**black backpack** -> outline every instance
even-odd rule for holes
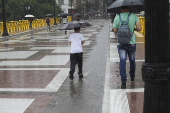
[[[49,23],[49,18],[47,18],[46,21],[46,23]]]
[[[120,14],[119,15],[120,20],[121,24],[118,30],[118,43],[122,44],[126,44],[130,43],[131,39],[133,35],[134,30],[131,34],[130,29],[128,25],[129,18],[131,14],[130,12],[128,16],[125,24],[123,24]]]

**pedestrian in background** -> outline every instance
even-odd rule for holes
[[[49,30],[50,32],[50,21],[51,21],[49,17],[46,18],[47,28],[47,32]]]
[[[61,16],[59,22],[60,20],[60,25],[62,22],[62,18]]]
[[[31,17],[29,20],[30,27],[32,30],[32,23],[33,19]]]
[[[117,46],[120,60],[119,68],[120,70],[121,82],[122,80],[121,88],[126,88],[127,75],[126,74],[126,63],[127,53],[129,58],[130,64],[130,69],[129,74],[130,72],[131,81],[133,82],[135,78],[135,67],[136,69],[135,58],[136,46],[134,30],[135,24],[137,28],[136,30],[139,31],[143,30],[142,29],[140,24],[139,19],[135,14],[131,13],[129,17],[129,20],[128,25],[130,29],[131,33],[133,33],[132,36],[131,40],[129,44],[120,44],[119,42]],[[121,8],[121,12],[120,14],[122,21],[126,21],[128,16],[130,12],[129,11],[129,7],[127,6],[122,6]],[[117,33],[119,28],[121,25],[120,19],[119,15],[117,15],[114,20],[113,27],[115,33]]]
[[[83,51],[82,46],[84,42],[83,43],[84,38],[82,34],[80,34],[80,27],[76,27],[78,28],[74,28],[74,33],[70,34],[69,39],[71,46],[70,60],[71,64],[70,65],[70,69],[69,76],[72,81],[74,79],[74,75],[73,75],[75,71],[75,67],[78,62],[78,70],[79,78],[83,78],[82,68],[83,64]]]
[[[62,21],[64,25],[65,24],[68,22],[67,15],[66,17],[62,17]],[[67,30],[65,30],[65,34],[67,34]]]
[[[84,21],[86,21],[87,17],[86,13],[85,15],[84,13]]]
[[[76,20],[79,21],[80,21],[80,16],[76,16]]]
[[[89,19],[91,22],[91,15],[89,13],[88,17],[89,15]]]

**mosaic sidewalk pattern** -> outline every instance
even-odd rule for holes
[[[12,39],[0,42],[0,76],[1,74],[0,81],[0,107],[1,105],[0,113],[42,113],[43,111],[50,101],[52,97],[51,93],[54,93],[58,91],[60,87],[68,76],[70,61],[69,63],[70,45],[68,39],[69,34],[73,32],[73,30],[68,31],[67,34],[64,34],[64,31],[60,31],[56,28],[52,28],[50,32],[45,31],[37,32],[25,35]],[[103,20],[95,20],[92,22],[93,26],[87,29],[82,27],[81,32],[85,38],[85,42],[83,48],[85,56],[90,50],[91,45],[95,39],[97,34],[100,30],[102,28]]]

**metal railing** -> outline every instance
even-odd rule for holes
[[[29,23],[29,21],[27,20],[20,20],[18,21],[12,21],[6,22],[7,28],[7,30],[9,34],[12,33],[16,33],[25,31],[30,30]],[[46,26],[46,19],[34,19],[32,23],[32,28],[35,29],[41,28]],[[138,32],[141,33],[143,35],[145,35],[145,17],[139,17],[141,26],[142,26],[142,31]],[[3,32],[3,22],[0,22],[0,34],[4,33]],[[58,23],[60,23],[60,19],[62,19],[60,17],[56,17],[56,23],[60,24]],[[51,20],[50,24],[53,25],[54,23],[54,18],[51,18]],[[68,16],[68,21],[71,21],[71,16]]]
[[[17,21],[12,21],[6,22],[6,27],[9,34],[14,34],[16,33],[25,31],[30,30],[29,20],[21,20]],[[36,29],[41,28],[46,26],[46,19],[34,19],[32,22],[32,29]],[[0,22],[0,34],[3,34],[3,22]],[[58,23],[59,25],[60,21],[58,20],[62,19],[60,17],[56,17],[56,23]],[[54,25],[54,18],[51,18],[50,24],[53,25]],[[68,17],[68,21],[71,21],[71,17],[69,15]]]
[[[145,17],[137,17],[139,18],[142,29],[139,33],[140,33],[145,36]]]

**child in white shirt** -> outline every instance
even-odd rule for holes
[[[78,62],[78,67],[79,71],[78,69],[79,78],[83,78],[82,70],[83,62],[83,51],[82,46],[84,42],[83,43],[84,38],[82,34],[80,34],[80,27],[76,28],[74,28],[74,33],[70,34],[69,39],[71,46],[70,60],[71,64],[70,65],[70,70],[69,74],[70,74],[69,76],[72,81],[74,78],[73,73],[74,75],[75,69],[75,67]]]

